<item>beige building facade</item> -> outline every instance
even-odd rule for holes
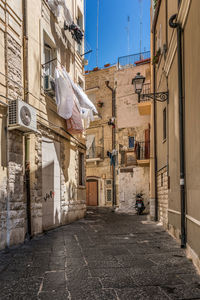
[[[169,97],[168,101],[156,104],[155,120],[156,132],[156,154],[157,166],[156,171],[157,183],[156,187],[157,199],[157,210],[158,218],[164,225],[176,238],[180,240],[182,247],[186,247],[188,253],[192,258],[195,264],[200,267],[199,259],[200,257],[200,221],[199,196],[200,192],[199,185],[199,167],[200,161],[198,156],[199,140],[199,117],[200,107],[198,101],[200,93],[198,81],[199,59],[198,51],[199,47],[199,38],[198,33],[200,29],[199,22],[200,4],[198,0],[166,1],[163,0],[158,2],[155,10],[153,14],[152,25],[152,58],[155,63],[152,74],[152,78],[154,78],[154,91],[157,92],[169,91]]]
[[[110,159],[107,155],[108,150],[111,153],[113,149],[113,139],[114,129],[112,124],[109,125],[109,122],[112,118],[113,113],[112,108],[112,92],[106,85],[106,81],[109,81],[109,85],[114,89],[114,75],[116,70],[115,66],[91,72],[85,76],[86,93],[92,102],[94,103],[98,110],[98,114],[93,122],[91,122],[90,126],[87,130],[86,135],[88,149],[86,152],[86,163],[87,197],[87,206],[113,206],[113,165],[110,164]]]
[[[0,73],[0,124],[1,128],[0,181],[0,213],[1,217],[0,232],[0,249],[23,242],[27,236],[32,236],[54,227],[71,222],[84,216],[86,199],[84,162],[85,152],[85,140],[82,135],[73,136],[67,132],[66,121],[58,115],[52,78],[56,67],[64,66],[74,81],[84,88],[83,63],[84,41],[80,45],[73,39],[71,34],[68,30],[64,30],[64,21],[68,23],[72,21],[84,30],[84,1],[65,1],[65,5],[55,10],[52,1],[8,1],[1,0],[0,16],[1,20],[0,35]],[[17,111],[17,118],[31,118],[31,128],[20,126],[9,126],[12,119]],[[12,109],[7,107],[12,103]]]
[[[135,93],[133,84],[132,83],[133,78],[139,73],[146,78],[146,82],[144,89],[147,94],[150,90],[150,53],[146,53],[133,55],[127,57],[127,62],[131,61],[131,64],[120,63],[126,61],[125,57],[118,59],[118,69],[115,75],[115,80],[117,84],[116,98],[117,122],[117,133],[118,165],[117,169],[118,177],[118,198],[119,212],[135,213],[135,205],[137,194],[142,194],[144,199],[145,213],[149,212],[150,190],[149,191],[150,171],[150,162],[151,158],[150,151],[150,126],[151,102],[147,101],[138,103],[138,97]]]
[[[97,119],[93,121],[87,131],[86,175],[87,177],[87,204],[97,206],[111,206],[116,207],[119,212],[135,213],[135,201],[136,195],[142,192],[147,212],[149,209],[149,191],[150,145],[150,124],[151,102],[139,105],[137,96],[134,92],[134,88],[132,84],[132,80],[139,71],[146,77],[146,89],[150,89],[150,53],[144,53],[149,57],[146,59],[142,56],[135,55],[127,58],[134,63],[124,63],[127,57],[119,58],[118,65],[90,71],[85,77],[86,87],[86,92],[98,109],[98,115]]]

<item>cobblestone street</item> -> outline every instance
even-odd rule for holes
[[[200,278],[197,274],[191,262],[185,256],[184,252],[179,246],[160,226],[146,222],[146,216],[132,216],[116,214],[108,210],[89,210],[86,218],[69,225],[48,232],[44,235],[33,239],[18,247],[13,248],[7,252],[0,252],[0,299],[50,299],[93,300],[100,299],[104,300],[111,299],[121,300],[144,299],[200,299]]]

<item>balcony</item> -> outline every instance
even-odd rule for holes
[[[89,162],[94,162],[96,163],[103,160],[104,158],[104,148],[99,146],[97,147],[92,147],[89,149],[87,149],[86,154],[86,160],[87,164]]]
[[[136,157],[138,165],[144,166],[148,166],[150,162],[150,141],[146,141],[144,142],[136,142],[136,148],[135,146],[136,152]]]
[[[126,56],[120,57],[118,59],[118,68],[119,70],[128,68],[133,67],[144,64],[149,63],[150,63],[150,59],[151,55],[150,56],[150,51],[145,52],[141,53]]]
[[[143,85],[143,91],[140,96],[140,99],[138,101],[138,108],[140,115],[150,115],[151,113],[151,100],[150,100],[143,95],[148,94],[151,92],[150,85],[150,83],[148,83]]]

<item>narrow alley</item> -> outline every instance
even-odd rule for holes
[[[163,228],[155,223],[145,221],[147,216],[117,214],[108,209],[100,208],[89,210],[85,218],[72,224],[61,227],[36,237],[29,242],[0,253],[0,299],[28,299],[59,299],[84,300],[88,299],[95,300],[100,299],[104,300],[111,299],[121,300],[144,299],[200,299],[200,279],[192,263],[185,257],[184,250],[165,232]]]

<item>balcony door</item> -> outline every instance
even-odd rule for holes
[[[96,180],[88,180],[86,183],[86,194],[87,202],[87,206],[98,206],[98,181]]]
[[[150,157],[150,129],[146,129],[145,132],[145,159],[149,159]]]

